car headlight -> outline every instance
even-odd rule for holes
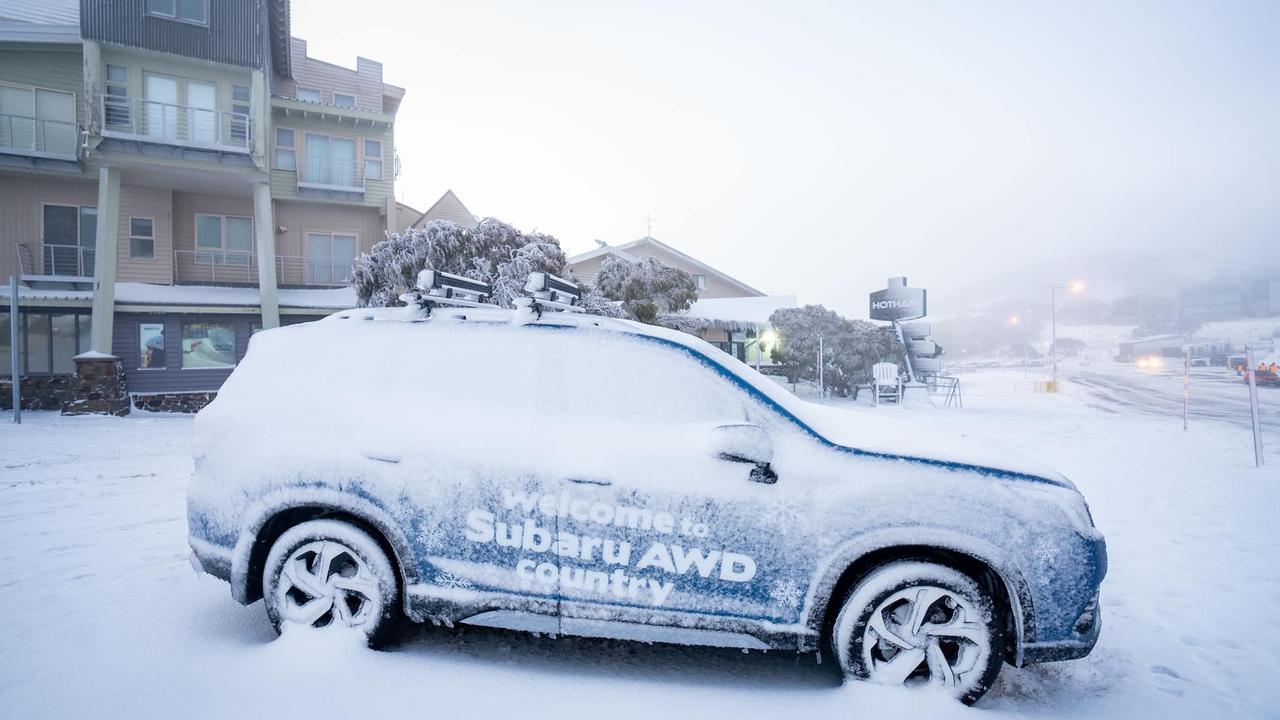
[[[1061,512],[1070,527],[1083,534],[1093,533],[1096,529],[1089,508],[1083,496],[1075,490],[1041,485],[1026,485],[1018,489],[1024,494],[1033,496],[1048,502]]]

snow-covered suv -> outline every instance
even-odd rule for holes
[[[1104,542],[1076,488],[1057,473],[1009,461],[912,425],[913,412],[844,410],[804,402],[729,355],[690,335],[626,321],[563,312],[415,307],[340,312],[324,320],[257,333],[244,360],[195,423],[195,475],[189,493],[190,543],[197,568],[230,582],[233,598],[245,604],[263,597],[271,623],[321,627],[335,622],[363,629],[374,643],[386,640],[402,620],[461,623],[557,634],[803,652],[829,648],[848,676],[898,684],[941,683],[968,703],[983,695],[1005,661],[1017,665],[1085,656],[1100,631],[1098,593],[1106,562]]]

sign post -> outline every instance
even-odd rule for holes
[[[19,337],[18,331],[20,318],[18,304],[18,283],[16,275],[10,277],[10,299],[9,303],[10,315],[10,343],[13,419],[14,424],[21,424],[21,407]]]
[[[913,361],[913,355],[902,330],[901,321],[918,319],[927,316],[927,294],[925,289],[907,287],[905,277],[889,278],[887,288],[870,294],[869,317],[873,320],[887,321],[891,322],[900,341],[907,352],[905,353],[908,376],[912,382],[916,382],[917,363]]]
[[[1189,400],[1189,382],[1190,352],[1189,348],[1184,348],[1184,377],[1183,400],[1183,428],[1184,432],[1188,430]]]
[[[1249,390],[1249,399],[1255,458],[1255,466],[1260,467],[1264,464],[1257,391],[1253,349],[1251,344],[1247,344],[1245,348],[1246,356],[1246,374]]]

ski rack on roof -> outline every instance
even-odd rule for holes
[[[575,284],[546,272],[532,272],[524,288],[532,297],[516,299],[515,303],[518,308],[528,308],[539,318],[545,310],[579,313],[585,312],[581,306],[582,294],[581,289]]]
[[[461,276],[424,268],[417,276],[417,288],[401,296],[401,300],[425,310],[428,317],[434,307],[488,307],[492,296],[492,289],[489,284]]]

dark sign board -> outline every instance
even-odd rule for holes
[[[927,313],[925,289],[906,287],[906,277],[889,278],[887,289],[874,292],[870,294],[870,318],[874,320],[887,321],[908,320],[924,317]]]

